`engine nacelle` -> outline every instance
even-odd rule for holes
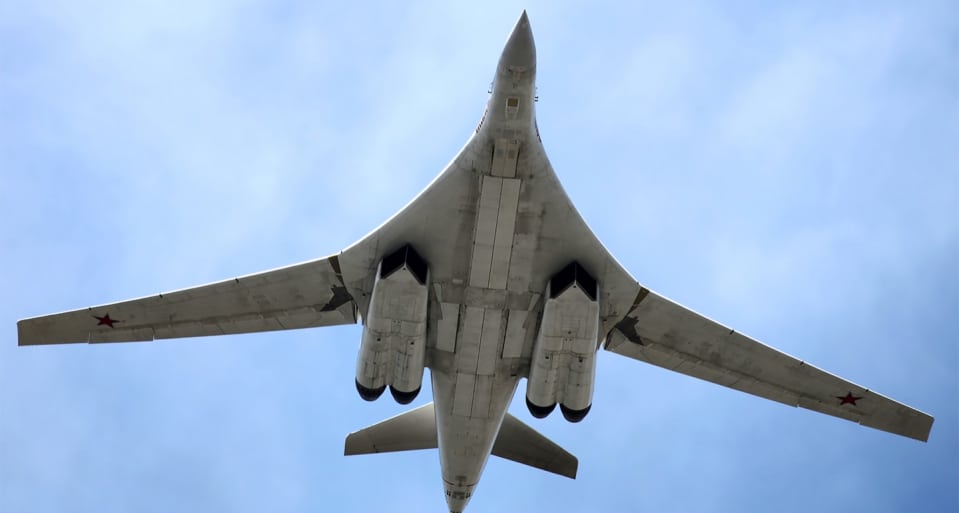
[[[599,324],[599,296],[596,281],[578,263],[573,262],[553,277],[547,286],[547,297],[538,334],[532,350],[526,397],[528,407],[533,417],[544,418],[560,403],[564,417],[571,422],[577,422],[583,419],[590,409],[594,381]]]
[[[356,385],[361,397],[369,401],[377,399],[388,385],[394,398],[403,405],[412,401],[420,391],[425,367],[425,360],[429,274],[428,265],[411,246],[407,245],[387,256],[380,262],[374,284],[368,312],[364,320],[364,328],[357,362]]]

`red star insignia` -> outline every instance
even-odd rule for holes
[[[104,325],[114,329],[114,323],[121,322],[111,318],[108,313],[101,317],[99,316],[92,316],[98,321],[96,326],[102,326]]]
[[[845,396],[836,396],[836,399],[840,399],[840,406],[848,404],[855,406],[857,406],[857,401],[863,397],[855,396],[849,391]]]

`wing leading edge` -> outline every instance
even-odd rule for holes
[[[647,289],[642,287],[628,315],[608,335],[604,349],[635,359],[795,407],[801,407],[859,423],[865,426],[927,442],[934,418],[929,415],[826,372],[713,321]]]
[[[338,257],[333,256],[295,265],[178,291],[115,303],[22,320],[18,322],[19,345],[148,341],[159,339],[258,332],[356,323],[356,305],[343,283]]]

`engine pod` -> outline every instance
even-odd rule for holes
[[[529,377],[527,384],[527,403],[540,409],[560,402],[564,413],[571,412],[587,411],[591,404],[599,326],[598,286],[594,278],[576,262],[572,262],[555,275],[548,283],[545,304],[538,333],[531,353]],[[580,415],[573,413],[574,418]]]
[[[396,401],[412,401],[420,389],[424,373],[427,318],[429,273],[428,264],[409,244],[382,258],[377,271],[367,315],[364,319],[364,329],[357,362],[356,379],[358,387],[381,392],[388,384]]]

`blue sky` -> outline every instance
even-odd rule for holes
[[[602,352],[592,412],[582,424],[568,425],[558,415],[536,422],[518,400],[513,412],[581,458],[576,481],[492,459],[468,511],[847,512],[956,511],[959,506],[959,9],[955,2],[786,3],[742,2],[633,3],[489,2],[456,7],[444,3],[200,2],[0,2],[0,306],[0,512],[445,511],[437,454],[429,452],[343,458],[345,434],[405,409],[385,399],[369,405],[357,397],[352,384],[360,327],[135,344],[17,348],[15,322],[22,318],[195,285],[331,254],[345,247],[391,215],[428,183],[468,138],[480,117],[500,48],[523,7],[529,10],[539,56],[539,126],[552,163],[579,210],[608,247],[642,284],[800,358],[936,416],[928,445],[802,410],[790,408]]]

